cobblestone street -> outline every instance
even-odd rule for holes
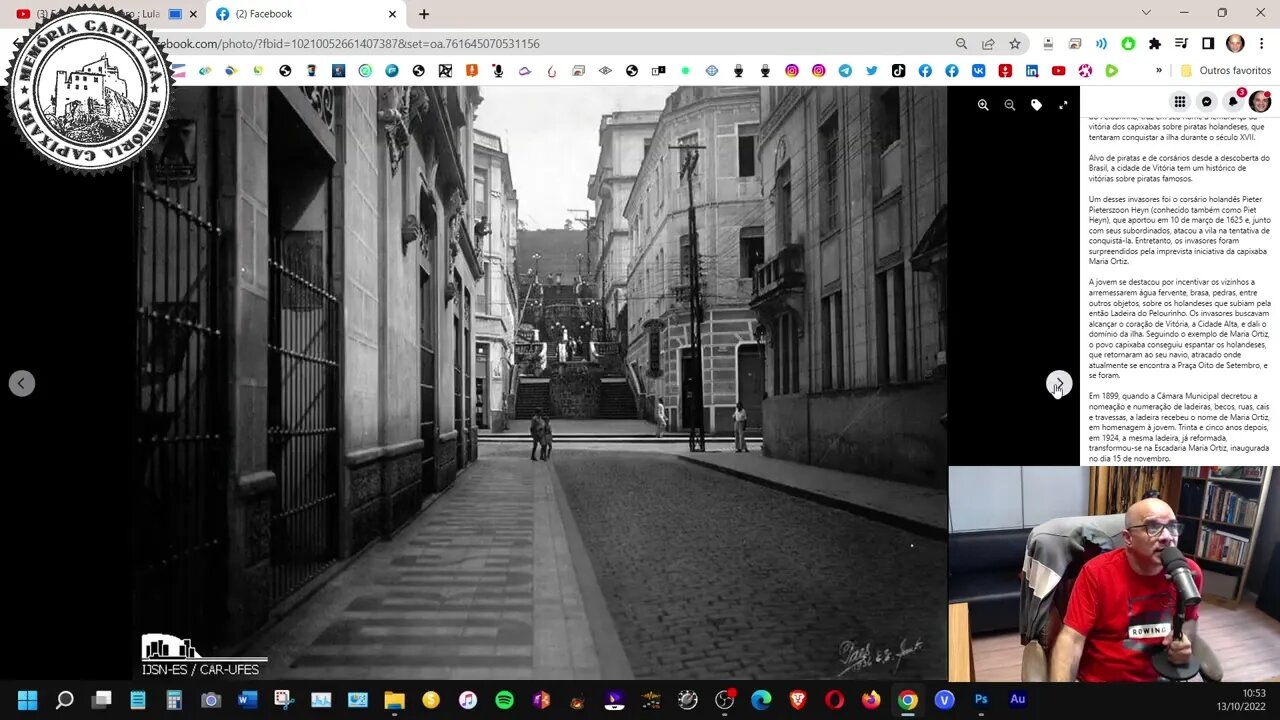
[[[531,463],[522,451],[490,451],[458,479],[458,483],[391,540],[371,547],[253,644],[248,653],[270,658],[264,677],[275,679],[599,679],[602,669],[562,522],[560,507],[548,463]]]
[[[628,450],[618,445],[590,450],[557,448],[551,462],[530,462],[524,446],[483,446],[480,461],[398,535],[358,556],[245,651],[270,658],[266,677],[300,679],[572,679],[753,678],[876,679],[945,676],[945,545],[872,520],[685,461],[667,449]]]
[[[911,533],[656,453],[558,450],[553,463],[636,678],[828,678],[873,679],[890,678],[902,648],[919,648],[902,658],[899,674],[908,677],[946,677],[946,544]]]

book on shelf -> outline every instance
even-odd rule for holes
[[[1203,527],[1200,532],[1200,538],[1195,555],[1204,559],[1242,567],[1246,558],[1250,539],[1244,537],[1208,527]]]
[[[1183,475],[1188,478],[1207,479],[1219,478],[1255,481],[1261,482],[1265,471],[1265,466],[1183,466]]]
[[[1221,485],[1211,484],[1208,490],[1208,496],[1209,500],[1205,507],[1204,519],[1220,522],[1246,526],[1252,526],[1256,520],[1259,503],[1257,499],[1233,491]]]

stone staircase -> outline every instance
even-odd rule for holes
[[[516,408],[516,419],[529,419],[533,417],[534,412],[540,408],[546,413],[551,413],[550,383],[546,379],[532,378],[522,378],[518,388]]]
[[[601,378],[599,407],[597,417],[603,419],[637,419],[635,397],[625,378]]]

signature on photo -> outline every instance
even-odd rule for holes
[[[836,676],[841,677],[851,671],[868,669],[876,665],[883,665],[893,662],[894,666],[891,672],[896,674],[901,665],[903,658],[920,650],[923,646],[923,640],[917,639],[913,644],[904,638],[897,649],[885,647],[873,651],[871,643],[859,645],[852,641],[847,640],[841,643],[839,650],[840,659],[845,668]]]

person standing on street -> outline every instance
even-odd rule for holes
[[[662,438],[666,422],[666,408],[661,398],[658,398],[656,402],[656,437]]]
[[[733,416],[735,433],[735,452],[749,452],[745,439],[745,431],[747,415],[742,403],[738,402]]]
[[[531,421],[530,430],[533,444],[532,445],[531,460],[539,460],[538,455],[542,445],[544,431],[546,424],[542,409],[538,407]]]

